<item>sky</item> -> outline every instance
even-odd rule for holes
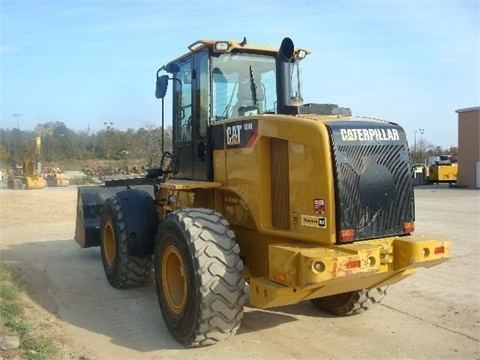
[[[161,123],[161,102],[154,97],[156,72],[162,65],[187,52],[187,46],[200,39],[233,40],[240,42],[246,36],[249,44],[279,46],[284,37],[291,37],[296,46],[313,52],[302,62],[303,94],[306,103],[332,103],[351,108],[353,114],[389,120],[403,125],[410,143],[423,141],[446,148],[458,145],[457,116],[456,110],[480,105],[480,2],[467,0],[340,1],[306,0],[245,0],[231,1],[209,0],[156,1],[150,0],[127,1],[119,0],[0,0],[0,128],[9,129],[33,130],[37,124],[53,121],[64,122],[70,129],[97,131],[105,128],[105,123],[122,130]]]

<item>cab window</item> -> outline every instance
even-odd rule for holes
[[[191,59],[188,59],[178,64],[180,69],[175,75],[176,81],[174,81],[174,100],[173,108],[176,110],[174,114],[177,138],[176,142],[191,141],[192,137],[192,64]]]
[[[238,116],[267,113],[275,113],[276,101],[275,60],[273,56],[257,54],[233,53],[227,53],[216,56],[213,56],[211,61],[212,71],[212,119],[215,121],[229,118],[234,116]]]

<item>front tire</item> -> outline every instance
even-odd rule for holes
[[[351,316],[367,310],[374,304],[381,302],[386,294],[386,288],[377,288],[369,290],[361,290],[337,294],[320,298],[312,299],[311,302],[320,309],[338,316]]]
[[[102,211],[100,228],[101,230],[101,241],[100,241],[102,261],[107,279],[112,286],[119,289],[137,287],[143,285],[148,279],[150,275],[152,267],[152,256],[130,256],[128,252],[127,241],[127,236],[123,213],[117,196],[112,196],[105,201]]]
[[[214,344],[235,334],[240,325],[245,301],[243,269],[243,264],[239,256],[239,248],[234,239],[234,234],[229,228],[228,222],[218,213],[209,209],[188,209],[170,213],[159,227],[155,252],[155,281],[160,308],[167,327],[174,338],[187,347],[200,347]]]

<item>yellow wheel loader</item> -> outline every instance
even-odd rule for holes
[[[451,156],[447,155],[439,155],[437,160],[430,164],[427,169],[428,170],[427,183],[431,184],[438,183],[436,184],[445,183],[454,184],[457,182],[458,174],[458,164],[451,161]],[[436,158],[433,155],[432,158]]]
[[[81,247],[100,246],[107,280],[116,288],[138,287],[149,280],[153,269],[159,305],[166,325],[173,337],[188,348],[210,345],[234,335],[240,325],[247,292],[251,306],[266,308],[298,303],[309,300],[320,309],[341,316],[359,313],[383,298],[387,287],[414,273],[417,267],[431,267],[450,259],[450,242],[414,236],[414,198],[411,161],[404,129],[395,123],[351,115],[351,110],[332,104],[303,103],[299,65],[310,52],[297,47],[286,37],[279,48],[249,45],[245,42],[200,40],[188,46],[188,52],[157,70],[156,97],[162,101],[162,128],[164,123],[164,101],[169,83],[172,88],[173,151],[163,151],[160,168],[149,169],[143,178],[109,180],[103,186],[78,188],[76,240]]]
[[[48,187],[66,187],[69,185],[70,181],[69,176],[65,173],[61,169],[57,167],[57,168],[50,166],[44,169],[43,175],[46,181]]]

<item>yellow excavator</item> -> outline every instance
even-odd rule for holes
[[[24,152],[22,167],[16,167],[13,172],[13,174],[10,174],[7,183],[8,188],[13,189],[40,189],[45,188],[46,182],[41,173],[39,157],[41,148],[41,137],[37,136],[27,147]]]

